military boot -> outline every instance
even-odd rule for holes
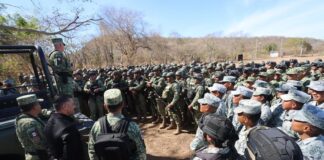
[[[160,129],[163,129],[167,127],[166,124],[166,118],[164,117],[162,117],[162,123],[160,127]]]
[[[175,130],[174,135],[178,135],[178,134],[182,133],[181,128],[181,127],[178,123],[176,126],[176,132]]]
[[[176,125],[174,121],[171,121],[170,125],[165,129],[169,130],[177,128],[176,127]]]
[[[159,116],[158,116],[155,121],[151,122],[154,124],[156,124],[160,123],[161,119]]]

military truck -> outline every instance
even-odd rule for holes
[[[53,109],[53,104],[55,95],[55,87],[52,82],[56,80],[51,76],[49,67],[46,58],[45,54],[40,46],[0,46],[0,60],[5,61],[5,57],[6,58],[10,57],[23,58],[26,64],[27,61],[27,66],[23,67],[24,71],[22,72],[27,72],[33,78],[31,83],[25,84],[19,84],[11,85],[0,87],[0,155],[0,159],[3,160],[17,160],[24,159],[24,151],[19,142],[16,135],[15,130],[15,119],[20,113],[20,109],[16,101],[16,98],[22,95],[31,94],[31,93],[36,94],[38,98],[45,99],[41,104],[43,109]],[[79,121],[86,122],[80,124],[79,129],[83,134],[87,134],[94,122],[82,114],[78,114],[74,116],[81,120]],[[5,72],[0,68],[0,78],[3,78],[4,76],[1,72]],[[6,70],[7,74],[11,71]],[[0,79],[0,83],[3,79]]]

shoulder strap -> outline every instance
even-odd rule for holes
[[[124,133],[126,134],[128,130],[129,124],[131,120],[128,118],[124,118],[122,119],[115,124],[112,128],[113,131],[117,133]]]
[[[115,125],[111,126],[108,122],[106,116],[104,116],[99,119],[99,123],[101,128],[101,133],[127,133],[129,125],[129,123],[132,121],[128,118],[124,118],[117,122]]]
[[[104,116],[100,118],[99,121],[100,126],[101,130],[101,133],[111,133],[112,131],[111,127],[107,120],[106,116]]]

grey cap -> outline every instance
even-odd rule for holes
[[[37,99],[37,98],[36,94],[31,94],[22,96],[16,98],[17,101],[19,106],[22,106],[37,102],[41,102],[44,100],[42,99]]]
[[[295,87],[302,87],[302,83],[300,81],[294,80],[287,80],[287,84],[290,84]]]
[[[284,84],[280,84],[278,88],[275,89],[276,91],[281,92],[287,92],[291,89],[297,89],[297,88],[290,84],[282,83]]]
[[[247,100],[244,99],[239,102],[239,106],[236,108],[234,110],[235,113],[244,113],[254,115],[261,113],[261,106],[262,104],[258,101],[250,99],[248,100]]]
[[[242,86],[238,86],[236,90],[231,92],[233,95],[243,95],[245,97],[250,97],[248,98],[252,97],[253,92],[254,91],[246,87]]]
[[[309,85],[307,87],[313,90],[321,92],[324,91],[324,80],[320,80],[316,81],[311,81]]]
[[[312,125],[313,126],[317,127],[321,129],[324,129],[324,111],[318,107],[309,104],[305,104],[302,108],[302,109],[297,111],[295,115],[294,113],[293,120],[295,120],[305,122],[306,122]]]
[[[269,83],[265,81],[261,80],[256,80],[253,85],[252,87],[256,88],[259,87],[268,88],[269,87]]]
[[[311,98],[311,96],[304,92],[296,90],[297,89],[290,89],[288,93],[288,94],[281,95],[281,99],[285,101],[293,100],[301,103],[305,103],[309,101]]]
[[[253,93],[253,96],[262,95],[270,95],[271,94],[271,90],[269,88],[257,87]]]
[[[224,85],[216,83],[215,83],[210,87],[208,87],[208,89],[210,92],[217,91],[221,93],[226,93],[227,89]]]
[[[228,82],[234,83],[236,81],[236,77],[232,76],[224,76],[222,81],[221,82],[221,83]]]
[[[199,99],[198,98],[198,103],[203,104],[207,104],[214,107],[218,107],[220,102],[221,102],[221,99],[220,99],[212,94],[210,93],[205,93],[203,98]]]

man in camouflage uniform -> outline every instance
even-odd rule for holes
[[[153,91],[155,96],[156,106],[155,106],[159,114],[157,118],[153,123],[154,124],[155,124],[159,123],[162,118],[162,126],[164,125],[165,127],[166,120],[165,113],[164,109],[165,110],[162,100],[161,95],[162,97],[162,93],[166,85],[166,83],[163,77],[161,77],[161,70],[159,66],[157,66],[153,68],[154,75],[152,79],[147,83],[147,87],[152,88],[155,90]]]
[[[197,73],[193,77],[195,80],[195,84],[188,93],[188,97],[191,101],[191,102],[188,107],[189,110],[192,111],[193,117],[197,125],[200,118],[201,114],[199,107],[198,99],[202,98],[204,95],[205,89],[203,85],[202,86],[201,82],[203,78],[202,75]]]
[[[134,86],[128,88],[132,92],[134,100],[136,112],[137,112],[137,119],[139,120],[146,121],[146,111],[147,113],[145,99],[143,92],[144,94],[144,89],[146,85],[146,83],[144,79],[141,75],[141,71],[138,69],[137,68],[134,72]]]
[[[174,129],[176,126],[176,132],[173,133],[176,135],[181,133],[181,113],[178,102],[179,102],[180,94],[180,88],[179,84],[175,81],[175,74],[172,72],[170,72],[166,75],[168,84],[167,85],[163,91],[162,95],[162,99],[166,102],[166,110],[170,113],[171,119],[170,118],[171,124],[166,128],[169,130]]]
[[[22,114],[17,117],[15,122],[16,128],[16,133],[19,140],[21,144],[25,151],[25,156],[26,160],[47,160],[48,156],[46,151],[47,147],[46,140],[44,133],[44,128],[45,124],[37,116],[42,112],[41,107],[38,103],[43,100],[38,99],[34,93],[29,95],[25,95],[17,98],[18,105],[22,108]]]
[[[84,87],[84,91],[89,94],[88,105],[90,109],[90,118],[94,120],[95,120],[102,116],[103,114],[103,103],[102,94],[105,90],[105,88],[103,84],[100,80],[96,80],[96,74],[93,70],[91,73],[90,71],[90,76],[89,81],[87,81]]]
[[[118,89],[108,89],[104,94],[104,108],[109,112],[106,116],[108,123],[112,126],[114,126],[119,121],[123,119],[124,117],[121,112],[122,112],[122,106],[123,101],[121,91]],[[134,141],[136,145],[136,152],[131,155],[130,160],[146,160],[146,150],[144,140],[143,140],[139,126],[134,122],[130,121],[127,131],[127,135],[128,135],[130,139]],[[88,151],[90,160],[96,160],[98,159],[95,152],[94,145],[96,141],[97,136],[102,132],[99,121],[97,121],[93,126],[89,134],[89,136]]]
[[[60,95],[68,95],[73,96],[73,86],[72,69],[71,64],[64,54],[64,48],[65,44],[64,44],[62,39],[60,38],[53,38],[52,41],[54,45],[55,50],[49,54],[49,64],[51,67],[53,71],[55,78],[57,88]]]

